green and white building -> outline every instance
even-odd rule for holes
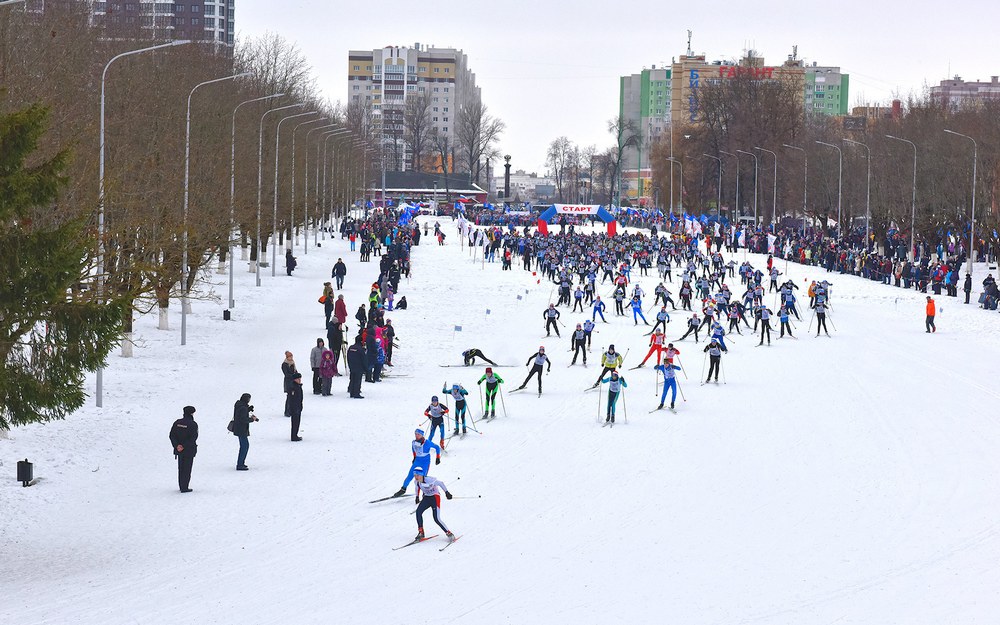
[[[652,171],[650,163],[650,149],[659,135],[669,131],[671,96],[670,92],[671,70],[667,68],[658,68],[654,66],[639,73],[620,77],[620,117],[633,123],[639,134],[638,146],[624,151],[622,163],[622,197],[634,200],[639,197],[653,198],[651,185]]]

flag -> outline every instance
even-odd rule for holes
[[[374,206],[373,202],[369,200],[369,201],[366,202],[366,208],[374,208]]]
[[[455,332],[462,331],[462,326],[458,325],[456,325],[455,324],[454,329]]]
[[[491,310],[490,309],[486,309],[486,313],[487,315],[491,314]]]
[[[523,299],[521,295],[517,295],[516,298],[517,300],[521,300]]]

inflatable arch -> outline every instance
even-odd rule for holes
[[[537,230],[545,236],[548,236],[548,221],[557,214],[582,215],[595,215],[607,224],[607,232],[609,236],[614,236],[617,231],[617,223],[616,218],[601,205],[582,205],[554,204],[540,215],[537,224]]]

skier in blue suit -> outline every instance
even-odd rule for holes
[[[672,392],[670,407],[673,411],[677,393],[677,383],[674,371],[682,368],[665,361],[665,364],[657,365],[654,369],[660,371],[664,377],[664,384],[660,403],[657,409],[662,409],[666,399],[668,390]]]
[[[413,478],[415,468],[420,467],[425,475],[429,472],[431,450],[436,450],[436,460],[435,464],[440,464],[441,452],[441,448],[431,440],[424,437],[424,431],[416,428],[414,440],[411,444],[413,458],[412,463],[401,489],[394,494],[394,497],[399,497],[405,495],[407,487]]]
[[[600,296],[597,296],[595,301],[593,307],[592,321],[596,321],[596,317],[600,315],[603,321],[607,323],[603,313],[606,308],[605,304],[601,301]]]

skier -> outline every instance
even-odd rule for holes
[[[654,332],[662,326],[662,329],[665,333],[665,329],[666,323],[670,323],[670,317],[666,310],[666,306],[662,306],[660,311],[657,312],[656,317],[656,322],[654,325]]]
[[[717,341],[713,339],[710,343],[703,351],[709,354],[709,359],[710,363],[709,370],[705,383],[711,381],[714,371],[714,378],[716,383],[718,382],[718,378],[721,362],[721,353],[729,351],[722,347],[721,347]]]
[[[783,306],[779,310],[779,316],[781,333],[778,338],[784,338],[786,331],[790,337],[795,338],[791,330],[789,314],[787,307]]]
[[[468,391],[460,384],[453,384],[450,391],[445,383],[441,393],[450,393],[455,403],[455,407],[454,418],[455,422],[454,435],[459,435],[459,420],[461,417],[461,422],[462,434],[467,433],[466,422],[467,404],[464,397],[468,395]]]
[[[587,364],[586,345],[588,334],[583,328],[581,324],[578,323],[574,332],[571,337],[571,349],[574,350],[574,355],[570,366],[575,365],[578,356],[582,353],[584,367]]]
[[[637,367],[642,367],[649,358],[651,356],[655,353],[657,358],[656,363],[660,365],[664,341],[664,334],[658,330],[655,330],[651,336],[649,341],[650,349],[645,357]]]
[[[583,311],[583,304],[584,292],[580,286],[577,286],[574,292],[574,304],[572,312],[575,312],[579,306],[581,314]]]
[[[701,324],[700,320],[697,313],[693,313],[691,318],[688,321],[688,331],[677,340],[682,341],[689,335],[693,332],[695,337],[695,342],[698,343],[698,331]]]
[[[494,366],[498,366],[496,363],[489,359],[477,348],[472,348],[463,352],[462,353],[463,359],[465,366],[475,365],[475,359],[478,357]]]
[[[429,439],[433,439],[436,430],[440,427],[439,444],[443,447],[445,433],[444,420],[449,410],[447,406],[441,405],[437,395],[431,397],[431,403],[423,414],[430,419],[431,427]]]
[[[416,467],[413,471],[418,490],[418,499],[421,492],[423,496],[415,511],[418,527],[418,533],[414,540],[419,541],[425,539],[423,524],[423,514],[428,508],[432,509],[433,518],[436,524],[444,530],[449,540],[454,541],[455,536],[440,519],[439,511],[440,505],[440,493],[443,491],[447,499],[452,499],[452,495],[442,481],[426,475],[422,467]]]
[[[820,302],[818,296],[814,306],[814,310],[817,320],[817,337],[819,336],[820,328],[825,332],[827,336],[830,336],[826,324],[826,313],[827,307],[825,303],[821,301]]]
[[[587,348],[588,352],[591,348],[592,336],[595,326],[594,322],[590,320],[585,320],[583,327],[584,332],[585,332]]]
[[[609,390],[605,423],[614,423],[616,404],[623,388],[627,388],[627,383],[623,377],[621,377],[617,371],[613,370],[609,378],[601,378],[600,383],[609,383]]]
[[[542,371],[543,367],[547,362],[548,368],[547,372],[551,373],[551,362],[546,355],[544,346],[540,346],[537,352],[530,357],[525,366],[533,365],[528,375],[522,385],[514,390],[523,390],[532,377],[537,374],[538,378],[538,394],[541,395],[542,391]]]
[[[626,296],[626,292],[624,286],[620,285],[615,288],[613,296],[615,301],[615,312],[616,316],[623,316],[625,315],[623,307],[623,303]]]
[[[712,326],[711,331],[710,339],[715,340],[725,349],[726,347],[724,339],[725,331],[720,323],[714,322]]]
[[[766,334],[768,346],[771,342],[771,334],[770,319],[773,313],[768,307],[762,305],[760,308],[761,332],[761,337],[759,345],[763,345]]]
[[[639,296],[635,294],[631,301],[632,312],[633,312],[634,325],[637,325],[637,318],[641,317],[643,320],[645,325],[649,325],[649,324],[644,315],[642,309],[642,302]]]
[[[555,304],[549,304],[548,308],[543,312],[543,316],[546,320],[545,326],[546,336],[550,336],[550,328],[555,330],[557,336],[560,336],[558,325],[558,319],[561,313],[555,309]]]
[[[431,440],[424,437],[424,430],[417,428],[414,433],[414,439],[411,443],[411,449],[413,457],[410,469],[408,471],[402,486],[392,497],[400,497],[405,495],[407,489],[414,476],[414,472],[418,467],[422,469],[425,474],[429,472],[430,460],[430,453],[432,449],[436,451],[436,459],[435,464],[440,464],[441,456],[441,448]]]
[[[494,373],[492,367],[486,367],[485,374],[478,380],[477,385],[481,385],[484,380],[486,383],[484,417],[495,418],[495,413],[496,396],[500,385],[505,381]]]
[[[615,351],[614,344],[608,346],[607,352],[602,355],[602,361],[603,369],[595,382],[591,388],[596,388],[606,374],[620,367],[623,361],[623,356]]]
[[[657,409],[662,409],[666,399],[668,390],[672,392],[669,409],[674,410],[677,391],[677,381],[674,371],[682,368],[669,361],[665,361],[663,365],[658,365],[654,368],[661,372],[664,378],[664,384],[660,403]]]
[[[593,305],[592,316],[592,321],[596,321],[596,318],[599,314],[601,317],[603,322],[608,323],[605,318],[603,314],[606,308],[605,304],[601,300],[600,296],[597,296],[595,301]]]

